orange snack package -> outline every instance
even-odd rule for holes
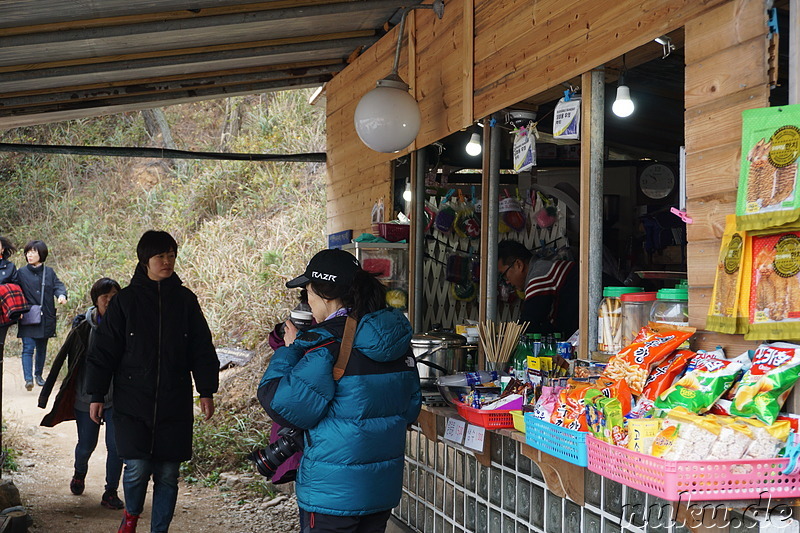
[[[677,377],[681,375],[688,365],[691,359],[695,356],[695,352],[688,350],[680,350],[675,352],[667,358],[661,363],[651,372],[646,381],[643,388],[642,396],[654,401],[661,393],[670,388]]]
[[[619,400],[623,417],[630,412],[633,401],[632,394],[628,383],[624,380],[618,380],[614,381],[602,378],[595,382],[594,387],[600,391],[603,396],[610,398],[615,398]]]
[[[587,431],[588,427],[586,422],[585,403],[588,398],[601,395],[600,391],[596,389],[588,383],[570,381],[567,387],[560,392],[558,402],[551,416],[550,423],[578,431]]]
[[[660,363],[673,351],[685,341],[691,337],[695,330],[694,328],[682,328],[682,330],[667,330],[659,332],[652,332],[646,335],[645,338],[626,347],[616,355],[611,358],[602,377],[614,380],[625,379],[632,393],[638,395],[642,393],[646,381],[652,369]]]

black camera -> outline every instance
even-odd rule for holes
[[[280,438],[265,448],[253,451],[247,458],[254,462],[259,473],[269,479],[274,475],[278,467],[294,454],[303,450],[303,431],[295,428],[282,427],[279,431]]]

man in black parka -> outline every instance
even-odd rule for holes
[[[213,395],[218,389],[218,361],[208,326],[195,295],[184,286],[174,271],[177,244],[169,233],[150,230],[143,235],[137,247],[138,264],[130,284],[113,299],[98,330],[95,344],[87,357],[87,391],[93,396],[89,414],[98,424],[102,418],[103,398],[113,378],[114,418],[118,453],[125,463],[123,482],[126,507],[119,533],[134,532],[139,515],[142,511],[149,480],[153,476],[152,533],[167,532],[174,512],[178,489],[177,482],[180,463],[192,457],[193,404],[192,377],[200,397],[200,408],[207,421],[214,413]]]

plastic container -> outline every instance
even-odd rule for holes
[[[479,409],[473,408],[461,403],[456,405],[459,415],[469,423],[489,429],[514,428],[513,421],[512,410],[501,410]]]
[[[523,411],[519,410],[513,410],[511,412],[514,428],[518,431],[524,434],[526,433],[526,425]]]
[[[662,289],[657,292],[657,298],[651,309],[650,316],[650,321],[665,324],[676,326],[688,326],[689,322],[688,311],[688,287],[683,283],[672,289]]]
[[[628,346],[636,336],[642,327],[647,325],[653,303],[656,299],[656,292],[639,292],[625,294],[620,297],[622,308],[622,341],[623,347]]]
[[[588,461],[586,441],[587,433],[564,428],[537,418],[531,413],[525,413],[526,440],[527,444],[550,455],[579,466],[588,466]]]
[[[589,470],[615,481],[669,501],[747,500],[793,498],[800,496],[800,474],[786,475],[781,473],[790,460],[786,458],[752,460],[740,459],[729,461],[670,461],[643,454],[610,444],[588,436],[587,443]]]
[[[600,304],[598,310],[598,340],[597,349],[602,352],[615,354],[621,350],[624,346],[622,338],[623,325],[622,322],[622,307],[620,297],[625,294],[641,292],[643,288],[637,287],[621,287],[612,286],[603,288],[603,299]]]

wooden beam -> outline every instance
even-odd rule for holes
[[[294,88],[311,87],[321,85],[331,79],[331,74],[262,82],[245,83],[228,87],[214,87],[198,88],[167,93],[175,100],[192,99],[210,99],[216,97],[227,97]],[[148,103],[153,107],[160,107],[171,104],[164,94],[154,93],[149,93],[133,96],[109,97],[83,101],[54,103],[19,109],[0,109],[0,117],[35,114],[40,113],[55,113],[64,111],[100,107],[116,107],[129,106]]]
[[[43,17],[52,17],[62,13],[66,20],[55,22],[8,27],[0,27],[0,37],[51,32],[61,32],[78,29],[82,30],[105,27],[185,19],[246,13],[294,7],[311,6],[338,3],[343,0],[274,0],[269,2],[241,3],[221,7],[219,0],[192,1],[193,9],[183,9],[171,11],[160,11],[169,7],[167,2],[161,0],[148,7],[153,11],[147,12],[139,12],[134,14],[75,19],[75,0],[68,0],[68,5],[59,7],[53,0],[43,3],[38,0],[34,0],[33,5],[26,8],[24,13],[27,19],[38,20]],[[6,24],[15,22],[14,14],[0,7],[0,19]],[[143,2],[121,1],[121,5],[129,8],[135,5],[137,10],[147,9]],[[107,13],[114,7],[109,0],[104,1],[97,11]],[[35,12],[34,7],[42,7],[41,12]],[[81,14],[85,13],[86,8],[82,5]]]
[[[21,46],[30,47],[42,44],[88,41],[102,42],[103,39],[170,32],[194,32],[206,28],[223,28],[227,26],[233,29],[245,25],[274,22],[284,23],[289,20],[300,20],[312,17],[328,17],[336,15],[349,15],[365,19],[370,14],[374,15],[387,11],[391,14],[398,8],[397,0],[362,0],[355,2],[345,2],[323,3],[308,5],[297,5],[293,2],[281,3],[281,8],[240,13],[227,13],[216,15],[174,19],[162,17],[144,22],[111,25],[105,24],[86,29],[81,27],[36,33],[27,33],[19,35],[0,35],[0,50]]]
[[[27,95],[19,92],[16,97],[0,93],[0,113],[7,110],[22,108],[32,108],[43,105],[74,104],[80,102],[84,102],[158,94],[163,95],[200,89],[205,90],[215,88],[221,92],[227,89],[236,90],[238,86],[270,81],[304,79],[310,76],[329,75],[341,71],[345,66],[342,62],[331,65],[276,71],[256,72],[251,74],[192,78],[188,79],[184,78],[176,81],[154,83],[147,81],[132,80],[124,84],[117,84],[113,87],[85,88],[77,87],[65,88],[58,92],[51,90],[44,94]]]
[[[474,0],[464,0],[463,5],[463,35],[462,58],[463,64],[462,69],[463,89],[462,104],[463,108],[462,113],[462,127],[466,128],[473,124],[474,118],[473,100],[474,96],[474,81],[473,77],[474,67],[474,36],[475,26]]]
[[[216,54],[222,59],[263,55],[279,51],[284,47],[293,51],[300,51],[322,49],[344,45],[355,47],[372,45],[379,37],[373,30],[360,30],[349,32],[321,34],[265,40],[160,50],[127,54],[120,54],[55,61],[48,61],[26,64],[16,64],[8,66],[0,66],[0,74],[10,74],[3,76],[3,80],[14,79],[13,73],[26,72],[17,76],[31,76],[30,72],[68,67],[75,73],[75,67],[116,63],[126,61],[140,61],[151,59],[170,58],[170,62],[188,61],[191,56]],[[94,67],[84,72],[97,72],[98,68]],[[224,52],[236,52],[240,53],[220,54]],[[153,63],[142,63],[143,67]],[[325,46],[313,46],[320,43]],[[207,58],[197,60],[211,60]]]
[[[219,70],[197,73],[186,73],[164,76],[160,76],[141,79],[128,79],[117,81],[55,87],[42,89],[0,93],[0,99],[47,94],[103,89],[124,88],[134,85],[152,85],[183,81],[194,83],[198,80],[205,78],[223,78],[229,76],[264,73],[269,73],[281,71],[289,72],[295,70],[312,69],[320,67],[337,66],[339,71],[346,65],[338,59],[279,64],[248,68]]]

